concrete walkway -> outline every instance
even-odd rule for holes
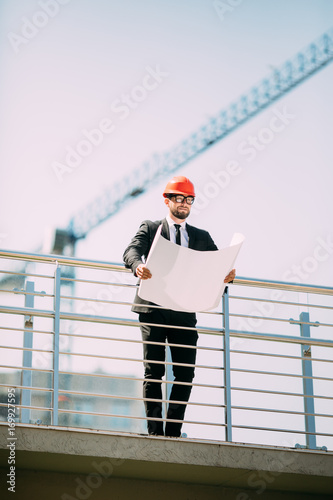
[[[9,458],[15,458],[16,499],[23,498],[37,498],[70,500],[76,499],[132,498],[137,486],[142,493],[134,498],[156,498],[157,492],[159,500],[173,496],[175,500],[179,498],[212,499],[222,498],[238,500],[263,499],[296,499],[319,498],[323,495],[330,495],[333,491],[333,452],[315,451],[230,443],[120,434],[101,431],[17,424],[15,430],[16,441],[10,441],[7,424],[0,424],[0,456],[1,478],[0,490],[4,492],[5,478],[10,470]]]

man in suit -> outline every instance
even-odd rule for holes
[[[162,435],[179,438],[186,408],[186,404],[190,396],[194,374],[196,355],[196,347],[198,336],[196,329],[196,314],[165,309],[142,299],[136,294],[132,310],[138,313],[143,341],[145,380],[143,386],[148,429],[149,435]],[[189,225],[185,222],[190,213],[195,197],[194,186],[190,180],[182,176],[175,176],[167,185],[163,194],[165,203],[168,208],[168,214],[165,219],[153,222],[148,220],[144,221],[126,249],[123,256],[126,267],[132,269],[134,275],[142,279],[150,279],[152,276],[145,263],[158,227],[162,224],[161,235],[172,242],[195,250],[204,251],[218,250],[215,243],[208,232]],[[165,346],[166,340],[170,346],[173,365],[174,381],[171,391],[164,434],[163,428],[161,380],[165,372]],[[233,269],[225,279],[225,283],[233,281],[235,274]],[[179,286],[183,287],[186,294],[186,283],[174,283],[175,287]]]

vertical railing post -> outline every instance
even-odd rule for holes
[[[164,410],[162,414],[166,419],[168,408],[168,401],[169,403],[172,388],[172,384],[167,382],[170,382],[174,380],[172,364],[168,364],[172,362],[171,351],[169,346],[167,344],[166,349],[166,356],[165,375],[165,382],[164,386],[165,386],[163,393],[164,393],[164,396],[163,396],[166,401],[164,405],[163,404]]]
[[[32,367],[32,354],[33,340],[33,323],[31,315],[28,315],[24,317],[23,360],[22,383],[21,406],[22,404],[21,415],[21,423],[30,423],[31,405],[32,371],[28,369]],[[25,290],[25,307],[32,309],[34,308],[34,282],[27,280]]]
[[[60,301],[61,269],[56,262],[56,266],[54,278],[54,333],[53,352],[54,350],[53,359],[53,400],[52,425],[58,425],[58,407],[59,385],[59,344],[60,322]]]
[[[223,312],[224,343],[223,359],[224,361],[224,390],[225,412],[225,421],[226,425],[225,429],[225,435],[226,441],[232,441],[232,423],[231,400],[231,385],[230,362],[230,342],[229,319],[229,300],[228,287],[226,287],[222,298]]]
[[[316,449],[315,418],[313,381],[311,353],[311,346],[307,345],[302,345],[302,363],[303,385],[304,407],[305,417],[306,447],[310,449]],[[310,321],[308,312],[302,312],[300,315],[300,332],[302,337],[310,338],[310,325],[308,324]]]

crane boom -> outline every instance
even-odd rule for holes
[[[333,29],[324,34],[278,68],[273,69],[270,75],[262,80],[215,116],[209,119],[207,123],[171,150],[153,157],[109,188],[70,220],[67,230],[72,241],[74,242],[85,237],[91,230],[120,210],[128,201],[142,194],[153,184],[166,174],[171,174],[223,138],[281,97],[331,62],[333,58]]]

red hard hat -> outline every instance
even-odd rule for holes
[[[171,179],[166,186],[163,195],[165,198],[169,194],[180,194],[188,196],[192,196],[195,197],[195,193],[194,186],[191,181],[187,178],[183,176],[176,176]]]

